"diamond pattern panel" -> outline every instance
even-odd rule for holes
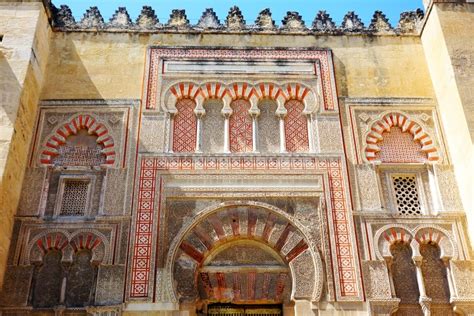
[[[309,150],[308,129],[306,116],[303,113],[304,105],[301,101],[295,100],[289,100],[285,105],[287,112],[285,119],[285,128],[286,148],[288,152],[308,152]]]
[[[179,100],[176,104],[176,107],[178,112],[174,117],[173,140],[173,152],[194,152],[196,143],[197,131],[197,118],[194,112],[194,109],[196,105],[194,101],[188,98]]]
[[[249,101],[241,99],[239,99],[232,102],[231,105],[233,112],[229,119],[230,133],[230,148],[231,152],[251,152],[253,148],[252,134],[253,132],[252,123],[252,119],[249,113],[250,105]]]

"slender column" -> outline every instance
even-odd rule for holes
[[[256,114],[251,114],[252,118],[252,150],[254,153],[258,153],[258,147],[259,149],[258,142],[258,119],[257,121],[258,115]]]
[[[422,257],[420,256],[414,256],[413,259],[416,269],[416,274],[418,286],[420,294],[419,302],[422,308],[424,316],[429,316],[431,315],[430,308],[431,298],[427,297],[422,272],[421,266],[422,264]]]
[[[440,194],[436,179],[436,176],[434,170],[434,165],[433,167],[432,165],[428,167],[429,188],[430,188],[431,197],[433,205],[432,210],[432,215],[438,215],[439,212],[442,208],[440,200]]]
[[[229,123],[230,113],[224,113],[224,134],[224,153],[230,153],[230,128]]]
[[[455,288],[453,279],[452,278],[452,274],[450,266],[450,258],[446,257],[443,257],[442,260],[447,270],[447,277],[450,294],[450,300],[452,300],[455,298],[457,298],[457,293]]]
[[[311,114],[307,114],[307,128],[308,136],[309,148],[309,152],[312,153],[315,151],[314,148],[314,142],[312,130],[312,123]]]
[[[202,118],[203,114],[199,114],[196,114],[197,118],[196,124],[197,122],[196,133],[196,141],[195,152],[197,153],[201,153],[202,151]]]
[[[279,115],[279,126],[280,144],[280,153],[286,153],[286,143],[285,128],[284,115]]]
[[[390,285],[391,293],[392,298],[396,298],[396,293],[393,278],[392,263],[393,265],[393,257],[389,257],[385,258],[385,259],[389,276],[389,281]]]
[[[170,113],[170,125],[169,134],[170,132],[169,138],[168,151],[169,153],[173,153],[173,146],[174,122],[174,113]]]

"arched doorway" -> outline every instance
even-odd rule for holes
[[[285,305],[296,299],[304,299],[310,301],[319,300],[322,289],[322,266],[319,254],[307,237],[301,224],[285,212],[268,204],[256,202],[228,202],[206,209],[199,213],[188,226],[182,229],[171,244],[168,266],[172,279],[173,291],[176,295],[176,301],[187,306],[194,305],[197,311],[206,315],[209,307],[215,312],[217,305],[234,311],[239,308],[258,316],[258,309],[269,311],[270,307],[275,311]]]

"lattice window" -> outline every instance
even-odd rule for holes
[[[406,216],[421,215],[422,213],[420,199],[417,184],[417,179],[416,175],[408,174],[403,175],[392,175],[392,180],[393,192],[396,205],[397,211],[399,215],[408,215]]]
[[[195,150],[197,133],[197,118],[194,111],[196,104],[192,99],[180,99],[176,104],[176,108],[178,112],[174,117],[173,138],[173,152],[194,152]]]
[[[82,216],[85,214],[88,202],[89,188],[90,183],[86,180],[65,180],[64,185],[59,215],[64,216]]]
[[[286,150],[289,152],[309,152],[308,125],[307,117],[303,113],[304,108],[304,104],[300,101],[296,100],[290,100],[284,105],[287,111],[287,115],[285,117],[285,132]]]
[[[75,135],[71,135],[66,139],[66,143],[58,148],[58,155],[53,160],[53,165],[66,166],[98,166],[106,163],[106,156],[102,153],[103,147],[102,145],[97,143],[97,135],[89,135],[86,130],[81,130]]]
[[[229,119],[230,135],[230,152],[251,152],[253,149],[253,135],[252,118],[248,112],[251,106],[248,100],[239,99],[232,102],[231,107],[233,112]]]
[[[422,148],[421,144],[413,140],[413,136],[409,132],[404,132],[398,127],[392,127],[389,132],[383,132],[383,140],[378,143],[380,151],[376,153],[376,159],[388,163],[406,163],[423,162],[427,160],[427,155],[420,149]]]

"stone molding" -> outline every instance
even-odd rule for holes
[[[247,24],[239,8],[235,6],[230,9],[224,23],[221,22],[212,8],[207,8],[203,13],[197,24],[191,25],[184,10],[173,10],[167,23],[160,23],[153,9],[145,5],[134,23],[131,19],[125,7],[119,7],[107,23],[105,22],[98,8],[94,6],[87,10],[80,21],[76,21],[68,5],[61,5],[59,8],[50,3],[49,8],[52,13],[52,26],[57,31],[83,31],[128,32],[162,32],[226,33],[303,34],[325,34],[338,35],[359,34],[382,35],[418,35],[424,16],[422,9],[414,11],[402,12],[397,27],[393,28],[384,14],[380,11],[375,11],[370,24],[367,28],[352,10],[346,14],[341,25],[337,27],[325,11],[319,11],[310,28],[306,26],[303,19],[297,11],[288,11],[280,26],[276,26],[269,8],[265,9],[260,12],[254,24]]]

